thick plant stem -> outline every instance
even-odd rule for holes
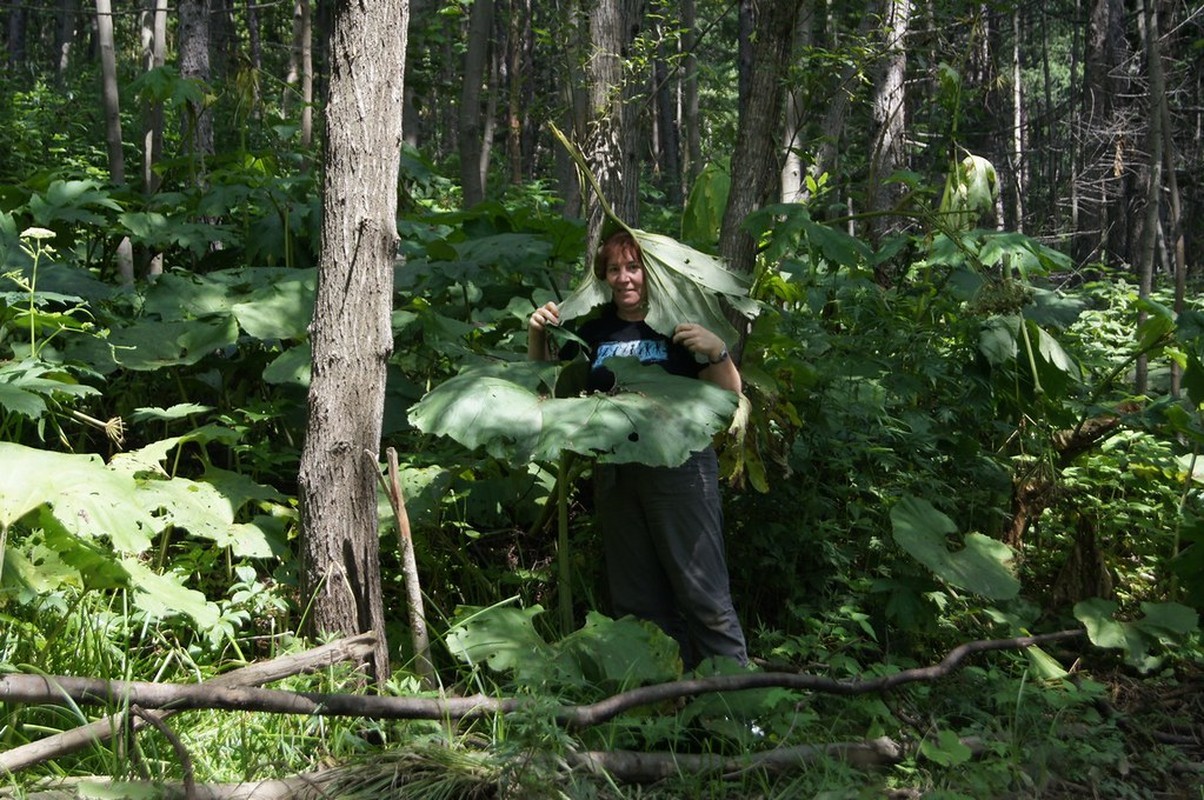
[[[566,636],[574,630],[572,587],[572,572],[570,558],[568,511],[568,493],[569,475],[573,454],[566,450],[561,453],[558,466],[557,491],[558,526],[557,554],[558,564],[558,589],[561,635]]]

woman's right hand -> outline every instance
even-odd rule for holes
[[[542,333],[549,325],[554,326],[558,326],[560,321],[558,307],[554,301],[549,301],[542,306],[536,309],[529,319],[528,325],[529,331]]]

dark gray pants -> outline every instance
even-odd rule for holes
[[[671,468],[631,464],[600,464],[595,467],[595,500],[604,543],[610,591],[615,618],[630,615],[653,622],[678,641],[686,669],[692,668],[704,657],[722,655],[747,663],[745,638],[732,602],[726,561],[716,453],[709,448],[692,455],[683,465]]]

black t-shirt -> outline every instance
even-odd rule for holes
[[[671,374],[696,378],[704,367],[687,348],[659,333],[642,321],[631,322],[621,319],[612,305],[606,307],[600,315],[585,322],[578,331],[578,336],[587,343],[590,366],[587,388],[591,391],[608,391],[614,386],[614,376],[602,363],[609,357],[636,357],[644,364],[658,364]],[[561,350],[561,358],[567,360],[574,358],[580,349],[576,342],[570,342]]]

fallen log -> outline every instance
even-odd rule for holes
[[[293,692],[246,687],[215,686],[211,683],[183,685],[73,677],[11,674],[0,676],[0,702],[81,704],[123,706],[135,705],[149,709],[181,710],[202,708],[327,716],[352,716],[381,719],[465,720],[528,708],[532,701],[518,698],[496,698],[481,696],[428,698]],[[939,663],[866,680],[837,680],[821,676],[781,672],[753,672],[681,680],[629,690],[592,704],[560,707],[553,715],[558,723],[570,729],[582,729],[605,722],[632,708],[710,693],[765,688],[782,688],[847,695],[886,691],[911,682],[935,680],[951,673],[969,655],[981,652],[1023,648],[1084,635],[1084,630],[1076,629],[1041,635],[971,642],[956,647]]]
[[[197,685],[207,687],[255,686],[300,674],[324,669],[335,664],[348,662],[363,663],[372,651],[376,640],[375,633],[366,633],[333,642],[299,653],[282,656],[263,662],[255,663],[214,677]],[[95,743],[108,740],[115,731],[124,730],[125,711],[88,724],[0,752],[0,774],[16,772],[34,765],[81,750]],[[176,712],[175,708],[149,712],[144,708],[142,716],[154,714],[160,721]],[[129,723],[136,729],[149,723],[141,716],[135,716]],[[59,694],[51,699],[41,698],[30,702],[60,702],[63,696]]]

